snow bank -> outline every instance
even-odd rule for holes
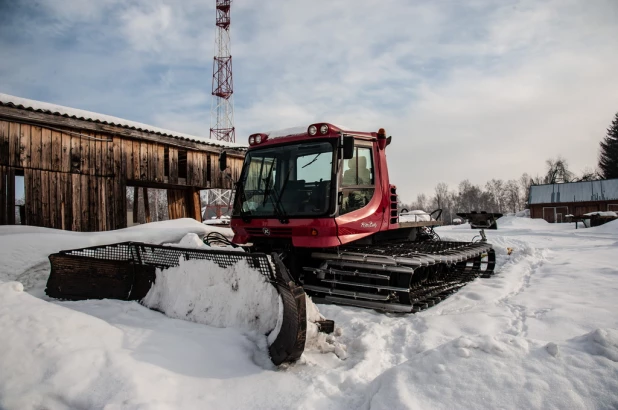
[[[611,329],[599,329],[578,339],[564,343],[541,343],[521,337],[505,335],[493,336],[486,335],[462,337],[418,355],[378,377],[369,387],[365,405],[374,409],[413,409],[417,408],[450,409],[454,407],[475,408],[563,409],[570,408],[618,408],[618,364],[615,359],[618,354],[618,331]]]
[[[183,260],[179,267],[157,271],[156,282],[142,302],[146,306],[162,312],[171,317],[218,327],[232,327],[261,334],[268,334],[268,343],[272,344],[280,331],[283,319],[283,304],[276,290],[259,271],[249,268],[244,261],[237,264],[233,268],[224,269],[209,261]],[[340,358],[345,359],[345,346],[337,341],[335,335],[341,335],[341,329],[336,329],[335,334],[329,335],[320,332],[316,322],[325,319],[319,312],[318,308],[308,296],[306,302],[307,321],[306,350],[324,353],[334,353]],[[196,234],[187,234],[179,243],[165,245],[202,249],[210,249]],[[217,250],[234,249],[230,248],[217,247]]]
[[[264,335],[270,332],[276,327],[279,316],[279,296],[276,290],[260,272],[250,268],[244,260],[231,267],[225,269],[210,261],[198,260],[181,261],[178,267],[162,270],[157,270],[155,283],[141,303],[146,306],[160,311],[171,317],[219,327],[232,327],[248,331],[254,331]]]
[[[48,256],[61,250],[87,247],[129,241],[134,241],[158,244],[166,242],[176,242],[180,240],[188,233],[194,233],[202,235],[215,231],[231,237],[232,233],[230,229],[206,226],[193,219],[186,218],[174,220],[150,223],[113,231],[90,233],[73,232],[54,229],[25,226],[0,226],[0,282],[17,280],[25,284],[27,289],[37,288],[40,293],[45,286],[49,273],[49,265]]]
[[[538,219],[528,218],[516,216],[504,216],[498,219],[497,218],[498,229],[505,227],[530,228],[546,228],[550,224],[543,219]]]
[[[523,218],[530,218],[530,209],[524,209],[524,210],[516,212],[515,215],[515,216]]]
[[[592,215],[611,217],[618,217],[618,213],[617,215],[616,212],[610,211],[603,211],[599,212],[592,212],[584,214],[584,216],[594,216]]]
[[[53,410],[76,409],[128,409],[267,408],[278,402],[284,408],[292,408],[303,385],[292,377],[274,372],[266,351],[236,329],[221,329],[168,318],[133,302],[110,300],[50,303],[20,291],[19,283],[0,283],[0,409],[12,410],[47,409]],[[273,397],[273,385],[281,397]]]
[[[500,221],[498,231],[485,231],[497,254],[498,272],[490,279],[476,279],[438,305],[415,315],[384,314],[354,307],[319,305],[320,311],[344,330],[333,336],[316,334],[324,342],[316,347],[314,323],[317,317],[308,303],[308,344],[304,355],[298,363],[275,369],[267,358],[267,337],[231,328],[223,329],[170,318],[132,302],[110,300],[73,302],[43,301],[21,290],[29,288],[14,282],[0,284],[0,409],[127,408],[131,409],[204,408],[318,408],[339,409],[362,408],[512,408],[551,409],[618,408],[618,315],[618,268],[616,264],[618,220],[595,228],[575,230],[571,224],[549,224],[541,220],[511,217]],[[42,240],[39,228],[23,228],[13,241],[26,241],[33,256],[44,254],[36,245],[60,247],[54,241],[64,240],[59,233]],[[438,228],[441,236],[468,241],[478,232],[465,226]],[[345,344],[346,361],[333,354],[321,354],[319,350],[336,352],[335,343]],[[191,235],[183,240],[183,246],[204,246]],[[14,264],[11,254],[2,248],[2,264]],[[99,234],[73,234],[89,242]],[[4,246],[15,246],[10,239],[0,237]],[[17,272],[26,269],[15,264]]]
[[[611,234],[618,234],[618,220],[613,220],[602,225],[595,227],[589,228],[584,231],[588,232],[602,233]]]
[[[313,351],[321,353],[333,353],[339,358],[344,360],[347,356],[347,347],[337,340],[336,336],[341,336],[343,332],[338,326],[332,334],[327,334],[319,332],[319,328],[316,322],[326,319],[320,313],[317,306],[313,302],[309,296],[306,296],[306,302],[307,326],[305,350],[309,352]]]
[[[426,212],[422,210],[414,210],[410,211],[406,212],[408,213],[403,213],[399,215],[399,221],[402,222],[413,222],[426,221],[430,221],[431,219],[430,215]]]

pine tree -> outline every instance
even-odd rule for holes
[[[618,112],[613,121],[611,126],[607,131],[606,137],[600,142],[601,148],[599,159],[599,166],[601,175],[606,179],[618,178]]]

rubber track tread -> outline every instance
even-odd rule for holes
[[[400,313],[405,305],[410,305],[413,313],[435,305],[477,277],[491,277],[495,267],[495,252],[490,244],[482,243],[429,241],[420,243],[407,242],[375,245],[351,246],[341,247],[328,258],[328,252],[322,251],[317,256],[322,265],[314,269],[315,275],[310,277],[306,275],[304,280],[325,289],[319,292],[311,292],[316,300],[328,302],[341,303],[354,306],[365,307]],[[354,261],[350,268],[357,274],[343,276],[337,273],[341,268],[329,270],[330,264],[343,266],[342,261]],[[363,279],[360,273],[370,273],[390,274],[390,281]],[[410,276],[409,290],[404,292],[395,290],[404,286],[400,281],[405,278],[406,270],[414,271]],[[383,296],[386,302],[374,302],[373,294]],[[357,289],[362,289],[364,293],[358,292],[355,296],[345,296],[340,292],[334,292],[335,288],[350,295],[354,295]],[[380,257],[388,260],[389,264],[379,264]],[[369,289],[373,289],[375,293],[367,294]],[[384,288],[387,283],[393,288]],[[422,266],[416,261],[423,260]],[[336,298],[328,295],[339,294]],[[308,289],[317,289],[314,285]],[[365,259],[364,263],[356,262]],[[311,267],[304,270],[311,271]],[[388,308],[391,303],[393,308]]]

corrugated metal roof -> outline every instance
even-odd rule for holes
[[[120,127],[164,136],[180,140],[184,140],[207,145],[228,148],[244,150],[248,147],[246,145],[214,140],[207,138],[195,136],[156,127],[111,116],[63,106],[27,99],[6,94],[0,93],[0,106],[5,106],[49,114],[70,118]]]
[[[613,179],[609,180],[603,180],[541,185],[530,186],[529,204],[560,203],[611,200],[618,200],[618,179]]]

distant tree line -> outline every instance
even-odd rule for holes
[[[488,181],[484,187],[473,184],[467,179],[460,182],[456,189],[450,189],[446,183],[442,182],[437,184],[432,195],[428,196],[424,194],[417,195],[416,201],[401,204],[402,208],[410,210],[424,210],[428,212],[439,208],[443,210],[442,220],[450,224],[458,212],[482,211],[503,213],[516,212],[525,208],[529,188],[532,183],[532,178],[525,172],[520,178],[506,181],[495,179]]]

